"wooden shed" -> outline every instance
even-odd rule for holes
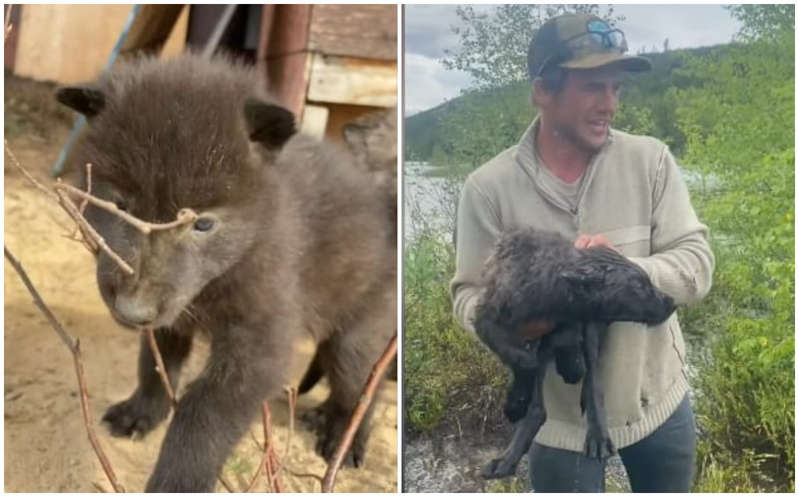
[[[397,7],[393,5],[204,5],[17,5],[11,15],[16,27],[5,47],[5,68],[20,76],[66,84],[91,80],[106,66],[115,48],[121,59],[134,52],[147,51],[168,57],[186,50],[225,50],[254,63],[264,74],[268,89],[300,118],[304,132],[340,140],[343,125],[363,114],[379,108],[395,106],[397,99]]]

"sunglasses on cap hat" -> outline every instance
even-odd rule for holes
[[[563,42],[569,49],[588,52],[592,49],[599,51],[606,51],[610,49],[618,49],[620,53],[626,52],[628,48],[624,34],[621,30],[611,28],[606,22],[599,19],[593,19],[587,23],[587,27],[586,32],[579,34],[568,39]]]

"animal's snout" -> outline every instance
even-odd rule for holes
[[[156,306],[142,300],[134,295],[128,295],[118,294],[115,299],[114,306],[117,315],[120,319],[128,324],[135,325],[145,325],[154,321],[158,314]]]

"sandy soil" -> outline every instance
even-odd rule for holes
[[[99,421],[108,406],[127,397],[135,387],[138,336],[114,323],[101,300],[95,284],[93,257],[79,244],[64,237],[72,231],[67,216],[55,205],[31,188],[6,160],[5,173],[5,244],[20,261],[48,305],[72,335],[80,340],[89,392],[89,402],[97,434],[121,483],[129,491],[141,491],[154,463],[165,431],[166,422],[142,440],[115,439]],[[5,492],[91,492],[111,488],[91,448],[81,416],[72,357],[36,307],[11,266],[6,261],[4,282],[5,398]],[[343,468],[338,474],[336,492],[394,492],[397,488],[397,439],[396,382],[385,382],[379,394],[364,468]],[[49,181],[47,174],[67,136],[68,129],[63,120],[53,119],[47,129],[23,126],[8,134],[11,147],[26,167],[44,181]],[[298,401],[296,421],[285,468],[291,472],[323,475],[326,464],[313,450],[316,438],[300,417],[323,401],[329,391],[323,381]],[[244,489],[260,463],[263,430],[260,421],[254,423],[224,467],[224,477],[237,489]],[[281,457],[284,453],[289,432],[288,402],[283,398],[271,401],[273,436]],[[286,490],[296,492],[319,491],[321,485],[314,478],[281,473]],[[202,344],[193,350],[183,385],[200,370],[208,347]],[[9,84],[6,80],[6,118],[9,122]],[[25,116],[13,115],[14,125],[25,124]],[[264,491],[266,486],[262,478],[255,490]],[[297,369],[297,382],[303,369]],[[219,484],[216,491],[226,491]]]

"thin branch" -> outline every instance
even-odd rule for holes
[[[43,313],[59,337],[71,351],[80,391],[80,403],[84,421],[89,440],[108,479],[116,492],[125,492],[125,490],[117,480],[112,467],[106,456],[94,431],[92,418],[88,403],[88,395],[83,372],[82,356],[80,350],[80,344],[78,340],[74,340],[69,336],[42,299],[19,262],[4,245],[4,255],[18,274],[32,296],[36,305]]]
[[[397,351],[397,337],[396,332],[384,352],[374,366],[372,370],[348,425],[328,467],[322,483],[322,492],[332,492],[335,484],[336,475],[360,425],[372,401],[379,382]]]
[[[151,328],[146,328],[145,330],[151,351],[154,357],[156,364],[156,370],[158,373],[169,398],[173,408],[176,407],[177,403],[175,395],[170,383],[154,334],[154,330]]]
[[[100,199],[69,184],[63,183],[59,181],[53,188],[57,190],[65,190],[72,194],[82,198],[90,203],[119,217],[135,227],[144,234],[148,234],[153,231],[170,229],[193,222],[198,216],[192,209],[184,208],[178,212],[176,221],[165,223],[152,223],[146,222],[118,208],[115,203]]]
[[[283,493],[283,487],[278,477],[278,468],[279,464],[276,453],[273,448],[271,432],[271,413],[268,404],[265,400],[262,404],[262,411],[264,430],[265,445],[264,450],[264,463],[270,488],[275,492],[279,493]]]
[[[233,488],[232,484],[226,480],[222,474],[217,475],[218,480],[229,493],[237,493]]]
[[[268,406],[268,404],[265,400],[262,404],[262,418],[264,434],[264,441],[262,451],[262,457],[257,470],[244,492],[247,493],[252,492],[256,482],[265,469],[267,472],[268,480],[271,481],[270,474],[271,469],[268,463],[270,448],[271,417],[271,413]]]
[[[87,194],[91,195],[92,185],[92,173],[91,175],[92,167],[92,163],[86,163],[87,190],[86,191]],[[80,206],[79,211],[82,216],[85,211],[85,209],[88,204],[88,199],[84,199]]]
[[[5,150],[6,152],[12,160],[12,164],[38,189],[57,202],[59,202],[59,198],[58,195],[42,184],[31,175],[20,163],[16,156],[11,149],[7,139],[4,138]]]
[[[81,216],[73,202],[63,193],[57,190],[60,199],[60,203],[71,217],[80,225],[83,232],[87,239],[91,240],[96,243],[98,248],[107,254],[110,258],[116,262],[123,271],[130,275],[135,274],[135,271],[117,254],[109,247],[101,235]]]
[[[296,387],[291,386],[286,386],[283,391],[287,392],[289,408],[289,430],[287,435],[285,453],[284,451],[283,460],[287,462],[290,452],[292,436],[294,431],[294,427],[297,393]]]
[[[5,13],[4,32],[4,44],[8,37],[13,27],[11,23],[11,15],[13,4],[9,4],[7,8]]]

